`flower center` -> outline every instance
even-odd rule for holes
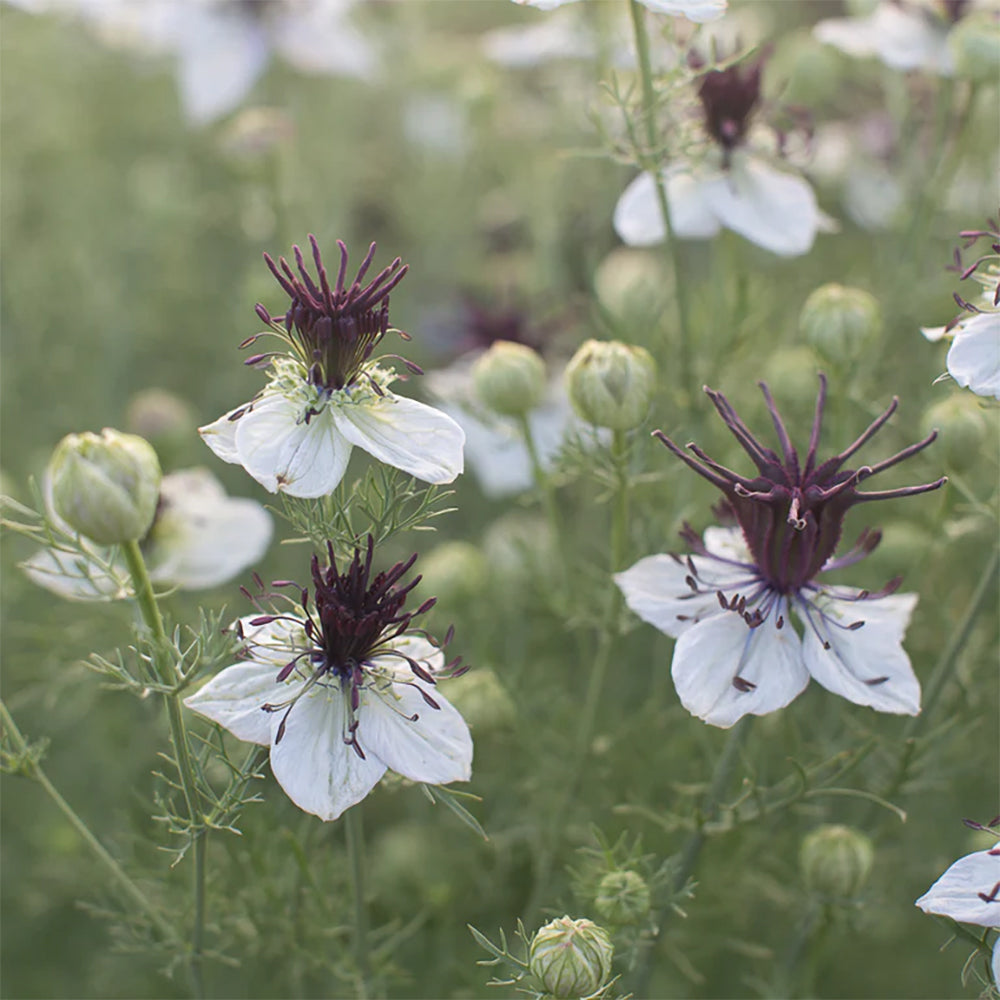
[[[744,141],[752,115],[759,101],[761,75],[763,59],[745,67],[731,66],[725,69],[709,71],[702,78],[698,91],[705,117],[705,126],[708,132],[723,149],[727,156]]]
[[[766,384],[760,383],[780,444],[781,456],[754,437],[724,395],[706,387],[707,393],[726,424],[757,467],[756,476],[741,476],[714,461],[694,443],[687,447],[697,458],[693,458],[660,431],[653,432],[675,454],[723,492],[741,528],[760,577],[777,593],[784,595],[801,591],[822,569],[834,569],[854,563],[870,553],[880,541],[880,532],[864,531],[855,548],[837,560],[833,558],[842,533],[844,516],[851,507],[862,502],[914,495],[939,488],[947,479],[917,486],[863,493],[856,488],[862,480],[885,470],[922,450],[938,436],[935,432],[884,461],[852,471],[843,468],[844,463],[882,427],[898,406],[897,398],[846,450],[820,464],[816,459],[826,394],[826,379],[821,374],[819,392],[805,462],[801,462]]]
[[[368,377],[368,368],[375,348],[389,330],[389,295],[409,269],[397,258],[366,285],[362,284],[375,254],[376,244],[372,244],[351,284],[345,284],[348,255],[344,242],[338,241],[341,258],[336,281],[331,285],[314,236],[309,239],[317,274],[315,279],[309,274],[300,247],[292,246],[297,272],[283,256],[276,262],[265,252],[264,257],[268,267],[292,300],[282,321],[275,320],[261,303],[256,306],[257,315],[270,327],[267,333],[276,335],[288,345],[294,358],[305,370],[308,383],[327,392],[342,390],[367,381],[381,395],[381,388]],[[281,354],[265,353],[247,358],[245,363],[254,366],[273,362]],[[395,355],[386,355],[401,361],[413,372],[422,374],[418,366]],[[250,346],[262,333],[245,340],[241,347]],[[403,339],[410,339],[403,331],[397,331]]]

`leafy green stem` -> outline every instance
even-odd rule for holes
[[[692,366],[690,352],[690,310],[680,248],[673,229],[671,214],[661,164],[648,162],[642,165],[648,170],[653,181],[659,208],[664,224],[665,240],[674,277],[674,293],[678,317],[678,366],[681,396],[686,405],[691,399],[689,388],[692,382]],[[642,87],[643,116],[646,130],[647,160],[657,146],[656,121],[656,93],[651,63],[649,40],[643,9],[638,0],[629,0],[633,31]]]
[[[358,973],[357,993],[360,1000],[366,1000],[371,979],[371,970],[369,950],[369,922],[366,893],[366,873],[364,847],[363,820],[360,802],[347,811],[345,815],[345,825],[347,845],[350,864],[354,909],[354,937],[355,957]]]

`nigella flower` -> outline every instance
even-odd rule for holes
[[[236,630],[245,641],[246,659],[222,670],[185,703],[196,712],[220,724],[242,740],[270,746],[271,769],[284,790],[299,807],[326,820],[336,819],[344,810],[364,799],[388,768],[417,782],[444,783],[471,778],[472,743],[468,728],[458,711],[435,690],[436,676],[462,673],[458,660],[445,664],[443,651],[412,621],[435,605],[432,597],[412,613],[403,610],[407,595],[421,578],[402,586],[398,583],[413,565],[416,555],[384,572],[372,575],[373,543],[369,535],[366,550],[356,549],[349,565],[341,573],[329,545],[329,566],[312,559],[312,594],[304,588],[288,613],[270,612],[241,619]]]
[[[888,67],[899,71],[921,70],[951,77],[954,71],[954,60],[948,46],[949,31],[965,12],[969,0],[942,0],[935,10],[932,5],[913,1],[881,0],[867,16],[829,19],[820,21],[813,30],[815,38],[854,57],[876,57]]]
[[[314,236],[309,236],[318,278],[310,276],[298,246],[293,247],[298,273],[282,257],[277,264],[265,253],[266,263],[292,301],[281,321],[273,318],[260,303],[255,309],[269,329],[245,340],[245,348],[262,336],[275,335],[287,346],[287,352],[269,352],[248,357],[246,364],[268,368],[269,384],[249,403],[198,430],[211,449],[225,461],[241,465],[268,490],[300,497],[317,497],[331,493],[343,477],[353,445],[382,461],[429,483],[451,483],[462,470],[464,434],[455,421],[437,409],[390,392],[388,387],[397,376],[372,354],[389,329],[388,296],[408,270],[398,258],[366,285],[362,285],[375,253],[374,242],[351,284],[345,283],[348,256],[344,244],[338,241],[341,259],[336,281],[331,285]],[[417,374],[420,368],[394,355],[386,355]]]
[[[259,503],[250,499],[229,497],[217,480],[207,469],[195,468],[164,475],[152,525],[140,545],[153,583],[190,590],[211,588],[227,581],[263,556],[270,542],[273,528],[271,517]],[[132,595],[132,583],[120,549],[99,545],[79,536],[69,547],[58,544],[41,549],[20,565],[31,581],[69,600],[92,601],[121,599]],[[56,529],[68,536],[74,534],[51,509],[48,514]]]
[[[766,159],[751,152],[747,143],[751,121],[759,103],[763,58],[749,64],[710,71],[702,75],[698,90],[705,131],[715,144],[702,163],[675,162],[662,171],[674,235],[684,238],[710,238],[726,227],[761,247],[781,256],[796,256],[808,252],[818,231],[832,227],[832,221],[819,210],[812,187],[800,175],[773,167]],[[652,174],[645,172],[635,179],[621,195],[614,212],[614,226],[621,239],[630,246],[647,246],[662,242],[667,234]]]
[[[1000,227],[993,221],[987,229],[963,231],[966,250],[985,236],[991,251],[976,259],[969,267],[963,267],[960,251],[956,249],[954,269],[960,271],[963,280],[972,277],[984,288],[978,305],[955,296],[964,313],[945,326],[921,328],[923,335],[933,342],[947,336],[951,341],[946,361],[948,372],[957,383],[979,395],[1000,398]]]
[[[978,851],[957,859],[915,904],[926,913],[948,917],[959,922],[1000,929],[1000,845],[991,849]],[[1000,984],[1000,933],[994,941],[991,967],[995,984]]]
[[[654,433],[672,452],[721,491],[742,532],[710,527],[702,541],[688,525],[681,534],[694,554],[649,556],[615,577],[630,608],[644,620],[677,639],[671,671],[681,701],[691,713],[717,726],[729,727],[746,714],[765,714],[787,705],[807,686],[810,676],[832,692],[882,712],[916,714],[919,710],[919,684],[900,642],[917,599],[915,594],[896,594],[898,578],[876,593],[820,583],[820,574],[857,563],[877,546],[881,532],[866,529],[850,552],[836,556],[846,512],[856,504],[923,493],[942,486],[944,478],[925,485],[871,492],[859,491],[860,482],[921,451],[937,437],[935,433],[881,462],[851,470],[844,463],[881,428],[897,408],[897,399],[846,450],[823,462],[816,461],[827,381],[822,377],[805,461],[800,460],[766,385],[761,385],[780,443],[781,455],[756,440],[722,393],[705,388],[722,418],[756,466],[756,474],[745,477],[718,464],[696,445],[688,445],[694,459],[660,431]],[[792,615],[801,623],[801,637],[793,627]]]
[[[728,7],[728,0],[639,0],[643,5],[653,12],[682,17],[697,23],[712,21],[722,17]],[[577,0],[513,0],[517,4],[526,5],[548,11],[576,1]]]

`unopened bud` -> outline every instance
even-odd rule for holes
[[[538,406],[542,400],[546,390],[546,374],[544,362],[539,354],[527,346],[509,341],[496,341],[475,363],[472,374],[476,393],[482,401],[491,411],[506,416],[523,416]]]
[[[876,339],[882,328],[880,307],[874,296],[864,290],[832,283],[813,290],[804,305],[799,320],[801,332],[821,357],[833,364],[843,366],[859,359],[867,346]]]
[[[56,513],[76,531],[101,544],[112,544],[141,539],[148,532],[156,512],[161,480],[161,471],[155,451],[143,438],[105,428],[100,435],[89,432],[67,435],[57,446],[49,465],[53,505]]]
[[[871,872],[874,860],[874,849],[871,841],[863,832],[841,825],[826,825],[811,831],[803,840],[800,850],[800,865],[807,888],[827,896],[846,898],[854,897],[865,884]]]
[[[566,379],[570,400],[576,413],[587,423],[612,430],[627,430],[637,427],[647,415],[652,401],[656,379],[656,366],[651,355],[643,348],[614,341],[606,342],[589,340],[580,347],[567,366]]]
[[[639,924],[649,915],[651,904],[651,896],[649,886],[644,878],[636,872],[631,870],[609,871],[600,881],[595,902],[595,908],[598,916],[612,925],[627,926]]]
[[[947,44],[953,59],[957,76],[975,83],[995,83],[1000,75],[1000,16],[996,10],[981,9],[972,11],[959,19],[948,34]]]
[[[614,948],[608,933],[601,927],[587,919],[574,919],[564,916],[545,925],[536,934],[531,943],[529,957],[530,970],[548,992],[560,999],[587,997],[603,987],[610,976]]]
[[[977,463],[981,458],[980,452],[985,441],[988,429],[986,417],[976,397],[965,393],[956,393],[936,404],[927,411],[923,420],[924,432],[927,433],[936,428],[939,432],[938,443],[934,446],[941,448],[945,459],[951,469],[960,472],[965,471]]]

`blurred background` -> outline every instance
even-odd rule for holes
[[[401,256],[411,271],[392,297],[392,322],[413,336],[405,355],[431,371],[497,335],[541,347],[554,375],[583,339],[616,337],[651,349],[665,385],[648,424],[734,464],[741,461],[704,398],[679,409],[671,335],[674,287],[662,248],[625,249],[610,222],[618,196],[637,171],[610,154],[604,139],[618,127],[601,78],[632,79],[624,6],[608,0],[545,13],[502,0],[391,0],[335,4],[316,22],[305,4],[239,3],[2,5],[2,490],[23,501],[63,434],[112,426],[149,435],[167,470],[207,465],[233,494],[274,503],[239,467],[219,463],[194,433],[261,387],[236,348],[259,328],[255,302],[281,314],[285,298],[262,262],[315,234],[330,260],[342,238],[356,261],[377,240],[376,267]],[[777,258],[731,234],[682,245],[698,339],[689,398],[704,381],[727,392],[753,427],[768,430],[756,383],[766,377],[799,439],[805,438],[820,368],[831,374],[830,446],[843,447],[897,394],[901,410],[870,461],[915,441],[930,407],[963,391],[942,382],[945,351],[918,331],[954,317],[958,274],[946,272],[959,234],[997,212],[997,81],[974,84],[852,59],[811,36],[815,22],[851,12],[838,2],[731,2],[724,42],[773,46],[764,79],[767,103],[807,109],[811,144],[800,156],[824,210],[840,224],[800,259]],[[579,558],[591,567],[568,617],[545,600],[552,571],[535,493],[490,496],[467,474],[436,534],[397,538],[385,560],[467,542],[483,560],[441,557],[423,592],[442,595],[436,627],[456,623],[455,649],[485,673],[465,709],[476,739],[475,812],[491,838],[485,843],[413,789],[380,786],[365,809],[375,920],[385,950],[385,992],[402,998],[495,996],[466,925],[511,931],[528,904],[544,810],[560,780],[587,673],[573,652],[606,583],[604,487],[571,461],[561,471],[559,495]],[[959,978],[969,948],[961,942],[938,954],[950,932],[911,904],[954,859],[983,845],[960,822],[997,813],[995,600],[976,626],[897,797],[907,822],[857,797],[808,796],[710,842],[698,873],[706,888],[664,935],[650,996],[976,996]],[[156,705],[105,689],[80,661],[124,641],[131,613],[125,604],[69,604],[36,587],[14,568],[32,546],[8,536],[3,549],[3,697],[26,735],[49,740],[46,771],[103,842],[180,913],[187,881],[156,849],[152,776],[166,731]],[[213,842],[210,996],[344,996],[350,925],[342,830],[296,811],[269,779],[234,837]],[[184,997],[161,956],[128,933],[100,869],[36,785],[5,777],[3,818],[3,995],[11,997]],[[638,625],[621,638],[584,788],[565,823],[565,840],[542,916],[590,915],[570,873],[582,848],[624,834],[660,860],[675,851],[724,737],[682,710],[669,679],[669,641]],[[886,543],[849,581],[876,588],[898,572],[924,596],[906,642],[918,674],[926,679],[967,604],[996,535],[997,413],[977,410],[975,441],[930,449],[886,486],[952,476],[949,490],[879,509]],[[740,767],[752,785],[769,786],[849,748],[855,788],[880,788],[897,763],[903,721],[856,708],[813,687],[794,706],[759,722]],[[830,921],[805,980],[795,938],[810,904],[794,863],[801,837],[819,822],[857,823],[876,836],[876,868],[862,897]],[[712,491],[641,434],[634,463],[652,474],[635,491],[631,557],[675,547],[680,522],[709,523]],[[830,280],[871,290],[883,308],[883,335],[863,356],[834,371],[798,333],[797,314],[810,290]],[[177,593],[167,600],[174,620],[192,620],[199,605],[247,613],[238,581],[200,595]],[[302,548],[274,544],[259,570],[265,578],[304,576]],[[177,397],[164,412],[136,411],[136,394],[155,388]],[[348,475],[359,474],[367,459],[356,451]],[[401,391],[428,397],[415,377]]]

